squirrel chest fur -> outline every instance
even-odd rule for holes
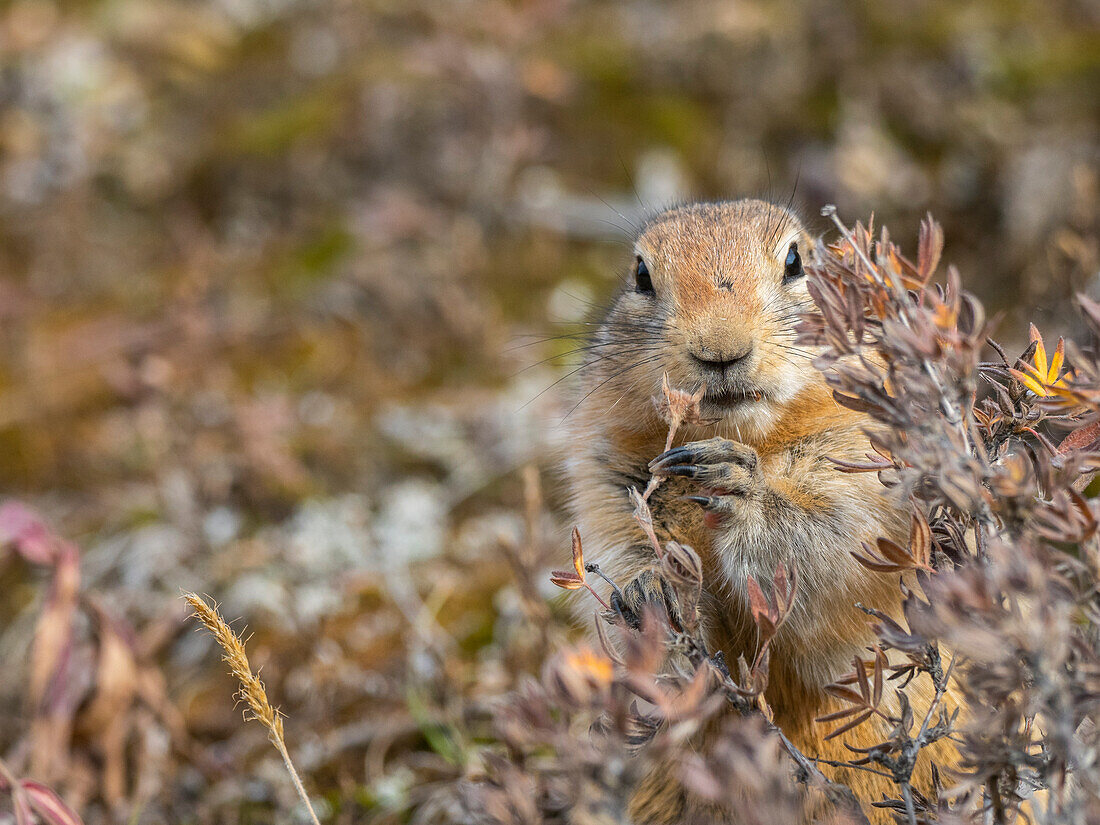
[[[780,563],[797,569],[800,587],[793,611],[773,642],[767,698],[779,726],[807,756],[843,760],[850,756],[842,741],[859,746],[882,740],[882,732],[869,723],[836,740],[824,741],[829,729],[812,720],[836,708],[822,688],[851,670],[852,659],[875,640],[860,603],[896,615],[900,612],[899,579],[863,569],[851,554],[882,535],[905,544],[909,521],[905,501],[881,485],[874,474],[843,474],[829,458],[863,461],[868,450],[869,418],[837,405],[812,362],[813,353],[795,344],[795,326],[801,313],[812,308],[800,257],[812,244],[796,217],[784,208],[757,200],[676,207],[649,220],[636,239],[634,271],[594,335],[579,392],[583,400],[571,415],[567,467],[572,504],[588,555],[622,586],[632,607],[663,598],[652,549],[632,516],[629,487],[644,488],[652,471],[667,477],[650,501],[659,538],[692,545],[703,560],[702,626],[709,648],[752,661],[757,639],[745,588],[748,576],[769,582]],[[677,447],[660,457],[668,430],[650,401],[660,394],[663,374],[674,387],[690,391],[706,386],[700,409],[708,424],[683,427],[677,434]],[[653,788],[642,792],[634,813],[641,822],[683,821],[683,801]],[[888,781],[869,773],[846,771],[839,775],[867,802],[893,791]]]

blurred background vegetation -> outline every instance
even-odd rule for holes
[[[212,642],[187,628],[180,589],[210,593],[255,633],[249,648],[288,718],[287,737],[326,816],[349,822],[447,821],[446,785],[478,770],[473,708],[540,665],[507,561],[521,551],[535,567],[567,559],[568,526],[553,468],[568,385],[569,342],[542,341],[571,327],[611,292],[629,265],[630,221],[677,198],[788,197],[821,232],[820,205],[835,202],[847,221],[874,216],[909,248],[927,211],[946,226],[946,255],[991,311],[1003,311],[1000,339],[1021,344],[1030,318],[1050,336],[1076,329],[1069,301],[1075,291],[1100,297],[1100,7],[1092,0],[692,0],[683,3],[546,0],[18,0],[0,5],[0,493],[31,505],[57,533],[79,546],[80,596],[59,681],[34,673],[43,616],[59,586],[48,565],[0,548],[0,757],[20,770],[38,769],[92,822],[294,821],[301,813],[261,730],[242,727]],[[44,734],[42,716],[68,719]],[[126,652],[105,665],[112,639]]]

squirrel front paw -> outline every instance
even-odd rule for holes
[[[703,507],[708,516],[707,521],[710,526],[717,526],[717,518],[734,513],[743,502],[764,488],[764,479],[759,467],[759,459],[755,450],[739,442],[716,437],[706,440],[694,442],[669,450],[650,462],[649,469],[656,476],[681,476],[697,482],[705,495],[694,495],[684,497]]]
[[[635,629],[641,629],[641,619],[647,605],[656,608],[667,616],[670,625],[677,630],[683,630],[684,622],[678,598],[673,588],[656,571],[647,569],[640,573],[619,592],[613,593],[611,599],[612,610],[622,617],[628,625]]]

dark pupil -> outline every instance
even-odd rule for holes
[[[649,271],[644,262],[640,258],[637,260],[635,273],[636,277],[636,288],[638,292],[652,294],[654,290]]]
[[[803,274],[801,259],[795,244],[792,244],[785,261],[785,269],[784,280],[792,280],[799,277]]]

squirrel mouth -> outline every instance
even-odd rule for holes
[[[743,389],[725,389],[721,390],[708,391],[704,397],[706,402],[717,407],[727,408],[750,402],[758,402],[764,400],[765,394],[759,390]]]

